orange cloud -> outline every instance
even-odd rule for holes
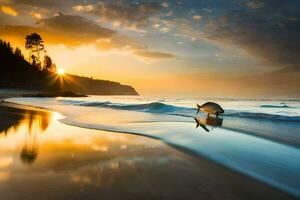
[[[34,18],[38,20],[42,19],[42,15],[40,13],[32,11],[31,13],[30,11],[30,15]]]
[[[71,47],[75,47],[85,45],[94,45],[101,51],[105,50],[120,49],[127,50],[135,55],[148,59],[152,59],[173,58],[174,55],[167,53],[151,51],[148,50],[147,46],[143,45],[131,38],[121,34],[113,30],[99,26],[99,25],[92,21],[76,15],[65,15],[60,13],[52,18],[42,19],[38,20],[38,27],[20,26],[8,26],[10,25],[0,26],[0,36],[9,41],[13,41],[19,45],[24,43],[25,36],[33,32],[39,33],[48,44],[62,44]],[[31,13],[36,17],[40,17],[39,15],[35,16],[36,13]]]
[[[18,12],[16,10],[9,6],[1,6],[1,11],[6,14],[9,15],[14,16],[14,17],[18,15]]]
[[[94,10],[94,6],[90,4],[91,5],[77,5],[72,7],[72,9],[76,12],[92,12]]]
[[[134,54],[138,56],[142,57],[146,59],[162,59],[172,58],[176,57],[172,54],[167,53],[159,52],[144,50],[137,50],[139,51],[134,51]]]

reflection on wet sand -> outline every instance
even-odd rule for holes
[[[50,112],[35,110],[30,110],[22,109],[15,107],[0,106],[0,121],[1,119],[0,128],[0,134],[4,134],[6,135],[12,133],[13,133],[18,130],[20,126],[24,126],[24,125],[28,127],[28,133],[30,134],[34,132],[42,132],[46,130],[48,128],[49,124],[49,119],[51,118],[51,114]]]
[[[37,134],[42,133],[47,129],[49,125],[49,121],[51,118],[51,113],[44,111],[32,110],[20,109],[16,107],[11,107],[1,106],[0,117],[1,122],[0,125],[0,136],[3,135],[7,136],[7,135],[16,133],[21,127],[27,129],[24,131],[25,135],[23,147],[20,153],[20,158],[23,163],[30,164],[35,161],[38,155],[38,149]]]
[[[223,121],[223,119],[221,118],[215,117],[211,117],[209,116],[205,118],[200,118],[196,117],[194,118],[196,123],[196,128],[200,127],[199,126],[203,128],[206,132],[210,132],[210,131],[207,127],[207,125],[212,127],[211,131],[214,127],[222,127]]]
[[[62,124],[56,120],[56,113],[45,113],[40,111],[20,110],[3,110],[0,105],[0,118],[11,118],[1,127],[0,140],[0,200],[36,200],[45,199],[62,200],[69,199],[76,200],[83,199],[87,200],[92,199],[176,199],[291,199],[293,198],[270,187],[224,168],[205,159],[193,157],[180,152],[156,140],[127,134],[107,132],[74,127]],[[251,188],[251,194],[249,197],[249,188]]]

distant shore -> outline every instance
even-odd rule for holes
[[[0,100],[16,97],[37,97],[44,98],[49,97],[47,98],[56,97],[88,97],[87,95],[83,94],[79,94],[71,91],[57,92],[49,92],[24,90],[0,90]]]
[[[42,92],[30,94],[23,94],[22,97],[35,97],[46,98],[51,97],[49,98],[54,97],[88,97],[87,95],[83,94],[78,94],[74,92],[70,91],[67,91],[63,92]]]
[[[0,100],[6,99],[8,98],[19,97],[23,96],[21,95],[23,94],[17,91],[11,91],[9,92],[5,91],[1,91],[0,89]]]

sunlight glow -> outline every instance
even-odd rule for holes
[[[62,75],[64,75],[65,72],[64,69],[58,69],[57,72],[57,74]]]

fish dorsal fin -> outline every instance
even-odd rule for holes
[[[213,103],[214,102],[207,102],[203,104],[199,107],[201,107],[206,106]]]

